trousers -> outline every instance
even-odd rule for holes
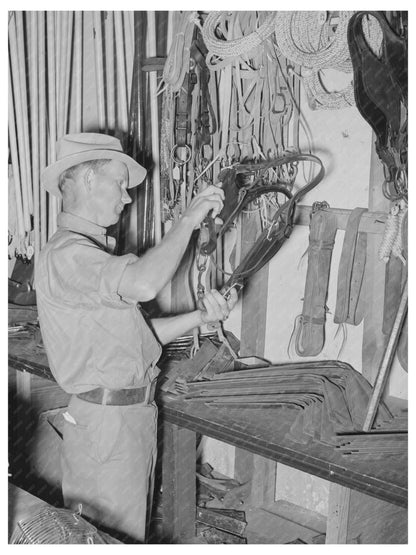
[[[122,538],[127,543],[145,543],[152,503],[157,445],[157,408],[154,402],[150,405],[106,406],[91,403],[72,396],[65,418],[61,459],[63,477],[62,488],[65,507],[75,510],[81,509],[81,514],[100,528],[119,537],[126,535],[129,539]]]

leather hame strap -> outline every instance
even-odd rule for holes
[[[324,347],[325,337],[326,304],[333,247],[337,230],[337,219],[335,214],[321,209],[311,214],[308,259],[308,266],[306,278],[302,313],[295,330],[295,349],[298,356],[317,356]]]
[[[362,216],[368,210],[364,208],[355,208],[350,215],[347,224],[338,272],[337,295],[337,299],[334,320],[335,323],[348,323],[353,325],[357,325],[362,321],[364,314],[364,300],[361,294],[362,290],[366,260],[367,240],[367,234],[359,232],[359,227]]]

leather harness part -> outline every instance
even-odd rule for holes
[[[335,323],[348,323],[354,325],[358,325],[362,320],[364,316],[364,307],[363,298],[360,294],[362,288],[366,261],[367,239],[366,233],[359,233],[359,226],[362,215],[368,210],[364,208],[355,208],[350,215],[347,224],[338,272],[337,299],[334,320]]]
[[[332,255],[337,229],[337,219],[336,215],[325,210],[327,203],[317,209],[312,209],[310,228],[308,262],[308,266],[306,278],[302,313],[295,331],[295,351],[300,356],[317,356],[323,348],[325,341],[325,324],[326,304]]]
[[[407,47],[405,38],[398,35],[392,28],[382,12],[358,12],[351,17],[348,28],[348,42],[354,74],[354,94],[357,107],[364,119],[370,124],[376,135],[376,151],[384,164],[389,175],[388,180],[393,181],[400,168],[407,165],[407,158],[406,119],[402,121],[401,102],[407,110]],[[366,41],[362,24],[363,18],[371,15],[377,20],[383,33],[383,50],[380,58],[373,52]]]
[[[112,390],[105,388],[98,388],[85,392],[77,394],[76,396],[81,399],[91,403],[110,406],[124,406],[138,404],[148,405],[154,401],[157,380],[154,380],[145,386],[139,388]]]
[[[252,200],[262,194],[270,192],[279,192],[285,194],[288,199],[283,205],[279,207],[271,220],[271,225],[263,231],[245,257],[240,263],[223,286],[223,290],[228,290],[234,287],[241,289],[249,277],[267,264],[280,249],[292,232],[294,224],[296,206],[300,199],[320,183],[324,176],[325,172],[322,162],[317,156],[306,154],[291,154],[276,159],[255,163],[236,164],[227,174],[223,173],[222,178],[227,188],[228,193],[236,198],[239,180],[244,176],[252,175],[256,176],[252,185],[246,191],[247,199],[243,198],[233,209],[230,203],[225,202],[224,212],[219,213],[224,220],[224,224],[218,233],[217,238],[221,236],[231,224],[241,210]],[[287,184],[282,181],[278,184],[272,185],[263,184],[263,174],[269,169],[297,163],[302,161],[311,162],[318,165],[319,171],[309,182],[294,193],[288,189]]]

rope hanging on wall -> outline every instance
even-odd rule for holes
[[[232,62],[234,58],[248,54],[259,47],[275,30],[276,12],[264,12],[264,14],[258,14],[255,18],[265,17],[264,21],[258,24],[258,27],[244,36],[232,39],[226,38],[229,30],[229,21],[233,14],[230,12],[210,12],[207,16],[201,29],[203,38],[209,52],[207,58],[207,65],[212,67],[212,69],[218,68]],[[246,12],[246,16],[251,14]]]
[[[349,11],[333,12],[314,12],[300,11],[298,12],[279,12],[275,27],[275,36],[278,47],[284,56],[302,67],[302,79],[311,109],[337,109],[351,106],[355,104],[352,78],[350,83],[343,89],[339,91],[330,91],[324,86],[322,69],[333,69],[346,73],[352,73],[352,68],[347,39],[348,24],[354,12]],[[382,31],[373,17],[365,21],[364,32],[369,44],[377,54],[382,40]]]

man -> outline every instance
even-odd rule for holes
[[[235,290],[227,302],[217,291],[208,291],[203,300],[204,309],[172,317],[152,320],[150,329],[140,312],[138,302],[152,300],[174,275],[192,233],[210,211],[215,218],[222,209],[224,195],[221,187],[211,186],[194,198],[181,218],[160,243],[140,258],[132,254],[113,256],[114,241],[106,235],[106,228],[117,222],[126,203],[132,202],[126,190],[143,182],[147,171],[124,153],[118,140],[105,134],[85,133],[65,135],[57,144],[57,161],[46,168],[41,181],[50,193],[62,196],[63,209],[58,218],[58,230],[42,250],[36,265],[36,287],[40,326],[52,373],[62,388],[72,395],[66,414],[62,458],[63,481],[62,486],[65,505],[76,510],[82,505],[82,514],[101,526],[128,536],[130,541],[145,542],[147,512],[151,503],[156,447],[157,408],[153,400],[155,382],[158,372],[156,365],[163,345],[195,327],[227,318],[237,299]]]

